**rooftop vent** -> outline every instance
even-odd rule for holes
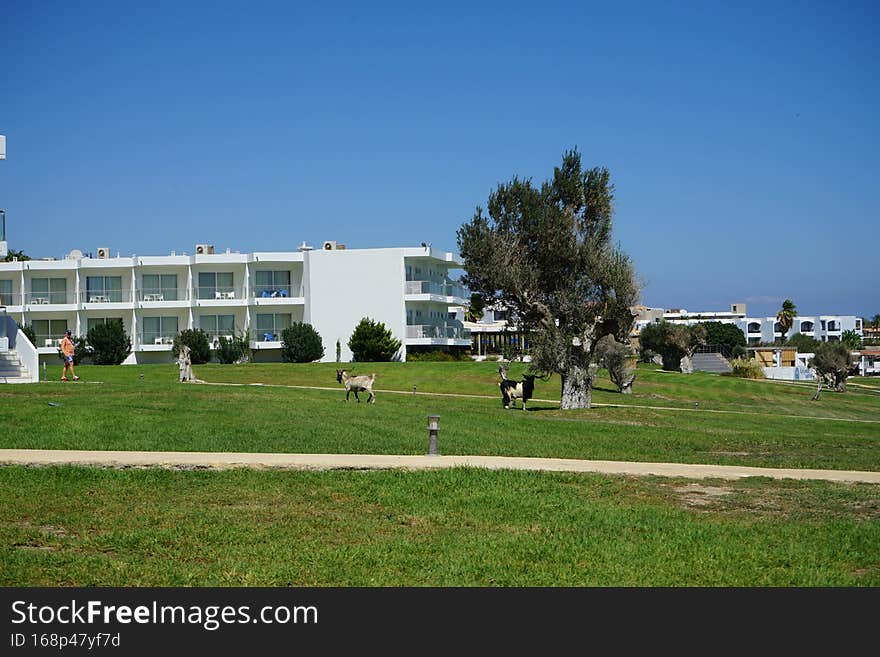
[[[215,254],[215,249],[214,245],[202,244],[196,244],[195,251],[196,255]]]

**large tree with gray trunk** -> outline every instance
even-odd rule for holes
[[[529,180],[513,179],[489,194],[487,214],[478,206],[473,219],[458,230],[458,243],[466,272],[462,282],[486,301],[499,302],[508,308],[519,328],[531,332],[532,368],[546,375],[558,373],[562,380],[561,409],[589,408],[597,358],[597,341],[609,334],[624,343],[635,320],[630,308],[638,301],[639,287],[631,260],[612,241],[613,188],[608,170],[602,168],[582,169],[580,154],[574,149],[564,154],[561,166],[555,168],[553,178],[537,187]]]

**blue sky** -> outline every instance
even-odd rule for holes
[[[880,171],[878,4],[870,2],[340,3],[255,2],[35,3],[5,1],[1,73],[0,134],[7,135],[7,160],[0,163],[0,206],[8,209],[8,245],[38,258],[104,246],[128,256],[191,252],[197,242],[240,251],[285,250],[331,238],[354,248],[431,244],[456,251],[455,231],[498,184],[517,176],[543,181],[569,148],[579,148],[586,166],[607,166],[616,187],[615,237],[634,260],[644,283],[643,302],[653,306],[724,310],[733,301],[747,301],[750,314],[773,314],[785,297],[793,299],[801,313],[880,314],[877,277]]]

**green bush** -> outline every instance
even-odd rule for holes
[[[73,357],[73,361],[74,365],[78,365],[85,360],[91,357],[92,353],[92,349],[88,344],[86,336],[76,336],[72,338],[75,349]],[[57,351],[59,358],[63,363],[64,360],[64,355],[59,346]]]
[[[208,363],[211,358],[210,343],[208,335],[206,332],[200,329],[183,329],[174,339],[172,349],[172,354],[176,359],[179,355],[181,345],[187,345],[190,349],[190,356],[191,364],[195,365]]]
[[[126,359],[131,352],[131,341],[124,328],[122,320],[114,319],[95,326],[88,331],[87,338],[88,347],[92,350],[90,356],[95,365],[119,365]]]
[[[407,361],[412,362],[451,362],[472,361],[469,350],[464,349],[450,350],[439,349],[419,350],[414,351],[407,349]]]
[[[813,338],[801,333],[795,333],[786,340],[786,345],[795,347],[798,353],[815,353],[821,343]]]
[[[739,351],[735,352],[736,347],[746,348],[747,342],[746,337],[742,330],[733,324],[718,322],[699,322],[706,329],[705,344],[723,347],[727,354],[731,357],[736,358]]]
[[[234,364],[248,361],[251,353],[248,335],[245,331],[240,334],[235,336],[230,340],[224,336],[220,336],[218,340],[218,347],[215,352],[218,361],[223,364]]]
[[[306,363],[322,359],[325,352],[322,339],[314,327],[306,323],[296,322],[282,331],[282,358],[283,362]]]
[[[364,317],[356,327],[348,342],[349,348],[352,352],[354,362],[381,362],[390,361],[394,358],[401,346],[401,341],[394,338],[391,332],[383,323]]]
[[[762,367],[756,361],[746,358],[737,358],[730,361],[732,371],[724,374],[728,376],[751,379],[763,379],[764,375]]]

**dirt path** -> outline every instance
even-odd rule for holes
[[[748,477],[766,477],[778,479],[820,480],[840,482],[856,482],[880,484],[880,472],[829,470],[811,470],[692,464],[628,462],[550,458],[478,456],[426,455],[294,454],[260,453],[102,451],[2,449],[0,453],[0,465],[75,465],[117,468],[158,467],[185,469],[225,469],[241,467],[305,470],[356,469],[392,469],[417,470],[458,467],[569,472],[585,472],[624,475],[679,477],[693,479],[738,479]]]

